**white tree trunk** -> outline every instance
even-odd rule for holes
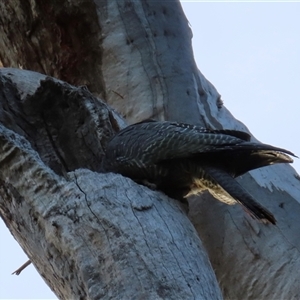
[[[60,82],[45,81],[41,88],[37,83],[38,76],[44,80],[45,76],[31,72],[4,68],[1,73],[2,88],[5,92],[0,101],[4,108],[9,101],[10,109],[7,115],[11,120],[6,125],[16,130],[24,120],[20,115],[26,116],[31,125],[36,125],[40,115],[45,124],[34,128],[29,135],[28,127],[23,126],[24,134],[30,140],[37,138],[36,143],[31,144],[23,137],[0,124],[0,214],[9,229],[47,283],[60,299],[222,299],[221,294],[214,274],[205,251],[195,230],[177,202],[158,192],[153,191],[117,174],[101,174],[85,169],[79,169],[59,176],[44,164],[56,166],[53,152],[60,153],[60,161],[67,170],[73,165],[68,159],[64,141],[59,137],[67,133],[68,139],[72,139],[72,132],[85,131],[84,141],[89,142],[88,132],[94,129],[99,136],[99,143],[105,143],[105,134],[110,128],[94,128],[93,125],[105,119],[105,115],[111,113],[110,120],[118,121],[103,103],[98,106],[90,93],[91,99],[87,99],[88,92],[65,85]],[[62,129],[68,121],[68,115],[63,119],[59,119],[60,110],[56,110],[56,104],[53,98],[58,97],[60,90],[64,96],[59,101],[60,106],[68,109],[67,113],[72,119],[73,111],[69,104],[77,106],[77,95],[87,109],[84,114],[82,109],[79,114],[85,124],[78,128],[74,127]],[[84,164],[88,156],[93,156],[93,151],[88,152],[77,146],[73,151],[79,165]],[[39,143],[45,144],[48,138],[40,134],[46,127],[52,144],[44,154]],[[55,120],[62,121],[61,126],[56,132],[48,114],[51,110],[54,115]],[[14,86],[10,84],[9,77],[13,80]],[[89,143],[90,151],[94,146]],[[33,150],[33,145],[39,153]]]
[[[300,213],[300,187],[299,176],[290,165],[274,165],[250,172],[237,179],[255,199],[273,213],[277,221],[276,226],[267,226],[259,223],[251,218],[238,206],[227,206],[212,200],[211,197],[193,198],[190,202],[190,218],[198,232],[208,252],[221,287],[225,296],[231,299],[298,299],[300,295],[300,246],[299,239],[300,225],[299,221]],[[224,107],[220,110],[213,104],[218,95],[214,87],[208,81],[205,89],[208,95],[206,115],[208,119],[207,123],[212,125],[217,120],[221,127],[248,131],[246,127],[234,118]]]
[[[131,123],[150,117],[194,123],[209,127],[248,130],[245,126],[236,120],[221,103],[219,94],[216,90],[197,69],[193,57],[191,46],[191,31],[178,1],[127,1],[121,0],[99,1],[84,1],[74,0],[67,3],[53,3],[53,19],[41,5],[32,8],[36,20],[50,17],[50,21],[39,24],[30,33],[30,38],[34,41],[39,40],[41,44],[29,43],[25,39],[22,44],[26,51],[19,51],[15,40],[10,40],[14,53],[9,48],[2,50],[1,57],[5,66],[16,66],[18,61],[24,68],[33,68],[77,84],[86,84],[94,94],[100,95]],[[300,297],[300,288],[298,282],[300,266],[299,224],[300,208],[299,201],[300,190],[299,177],[290,166],[272,166],[244,175],[239,181],[261,203],[273,213],[278,221],[276,226],[265,226],[251,219],[238,207],[231,207],[218,203],[208,196],[191,199],[191,218],[206,248],[225,296],[234,299],[291,299]],[[58,39],[44,38],[44,31],[52,32],[52,27],[61,34]],[[67,26],[62,20],[66,13],[71,20],[77,20],[82,26]],[[26,35],[20,30],[16,39],[20,42]],[[40,53],[37,58],[27,57],[32,53]],[[32,25],[25,20],[24,31]],[[35,58],[39,65],[31,63]],[[8,22],[6,33],[11,29]],[[71,40],[65,37],[69,35],[73,36]],[[66,56],[66,44],[69,51]]]
[[[190,31],[178,3],[167,4],[159,2],[148,2],[146,6],[143,1],[132,2],[126,14],[131,14],[131,18],[125,18],[123,9],[115,10],[114,6],[120,6],[120,2],[112,0],[106,15],[101,15],[99,21],[105,30],[103,44],[107,59],[101,67],[104,75],[105,86],[119,93],[107,93],[107,101],[132,122],[148,117],[193,123],[217,129],[224,128],[241,130],[249,132],[245,125],[236,120],[221,103],[219,94],[212,84],[198,71],[192,56]],[[240,207],[230,207],[212,200],[212,197],[195,198],[191,199],[191,218],[207,249],[218,279],[225,296],[234,299],[240,298],[259,299],[282,299],[300,297],[300,286],[298,282],[300,275],[300,248],[299,239],[300,225],[298,221],[300,216],[300,187],[299,176],[290,166],[278,165],[254,171],[241,177],[239,181],[256,199],[273,213],[278,221],[276,226],[266,226],[248,217]],[[131,41],[129,45],[125,37]],[[134,68],[130,68],[134,62]]]

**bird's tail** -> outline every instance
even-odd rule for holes
[[[241,204],[248,213],[253,217],[265,223],[270,223],[276,225],[276,220],[272,213],[255,201],[253,197],[229,174],[226,172],[219,169],[209,167],[204,169],[222,188],[240,204]]]

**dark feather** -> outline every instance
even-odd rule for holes
[[[233,178],[241,175],[251,170],[278,163],[290,163],[294,161],[289,156],[295,156],[291,151],[269,145],[250,141],[250,135],[244,132],[232,130],[211,130],[188,124],[163,121],[159,122],[148,120],[129,126],[121,131],[109,142],[103,162],[103,169],[108,172],[117,172],[138,181],[145,180],[154,184],[168,195],[174,198],[180,199],[191,194],[208,190],[218,199],[229,204],[237,202],[243,205],[252,215],[259,219],[264,219],[275,224],[275,218],[252,198]]]

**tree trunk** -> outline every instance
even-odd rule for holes
[[[83,88],[76,88],[35,73],[12,69],[2,69],[1,74],[1,84],[2,123],[0,131],[1,183],[0,214],[7,226],[56,295],[62,299],[159,299],[186,299],[190,298],[209,299],[222,299],[215,276],[208,259],[194,228],[175,200],[170,199],[158,192],[153,191],[117,174],[102,174],[94,172],[100,170],[101,156],[107,140],[121,126],[118,115]],[[39,87],[36,81],[38,77],[44,80]],[[26,93],[25,85],[30,92]]]
[[[2,24],[0,58],[4,66],[22,67],[52,75],[76,85],[86,85],[94,94],[102,97],[131,123],[151,117],[161,120],[174,120],[198,124],[213,128],[228,128],[248,131],[244,125],[235,120],[222,104],[218,92],[197,69],[194,62],[191,46],[191,33],[178,1],[159,2],[155,1],[127,1],[121,0],[99,1],[75,1],[64,3],[51,1],[46,3],[26,4],[10,0],[2,4],[1,16]],[[273,213],[278,221],[276,226],[265,226],[247,217],[239,207],[229,207],[214,200],[208,195],[191,199],[191,211],[190,216],[207,250],[223,292],[226,297],[233,298],[263,299],[296,298],[300,296],[298,280],[300,274],[299,235],[300,226],[298,220],[300,213],[299,196],[300,192],[299,177],[290,166],[273,166],[244,175],[239,179],[241,183],[253,196]],[[85,147],[83,153],[91,146],[85,143],[86,130],[71,139],[64,135],[59,139],[54,135],[55,141],[60,140],[63,146],[66,140],[66,156],[58,151],[51,153],[53,166],[48,164],[47,147],[37,143],[40,148],[46,148],[40,155],[42,160],[58,174],[62,175],[77,168],[84,167],[98,172],[97,165],[101,159],[102,146],[93,141],[90,149],[101,149],[94,153],[93,159],[86,157],[82,166],[77,160],[77,155],[73,153],[79,143]],[[90,128],[87,140],[100,139],[96,132]],[[117,121],[112,130],[107,133],[107,138],[121,127]],[[89,126],[99,128],[97,121]],[[73,118],[79,122],[79,114],[75,114]],[[62,163],[66,159],[68,168]],[[65,127],[73,126],[71,121]],[[51,136],[51,132],[42,134]],[[59,118],[64,119],[67,113]]]

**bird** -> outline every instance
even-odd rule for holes
[[[241,186],[235,178],[242,175],[251,170],[279,163],[292,163],[293,159],[289,156],[298,157],[287,150],[251,140],[251,136],[247,132],[225,129],[217,130],[204,128],[196,125],[167,121],[157,121],[151,119],[130,125],[120,131],[108,142],[102,162],[102,171],[107,172],[114,172],[130,178],[135,181],[155,188],[163,192],[170,197],[184,202],[189,196],[203,193],[208,190],[214,198],[229,205],[238,203],[254,218],[266,224],[276,224],[276,220],[273,214],[257,202],[250,193]]]

